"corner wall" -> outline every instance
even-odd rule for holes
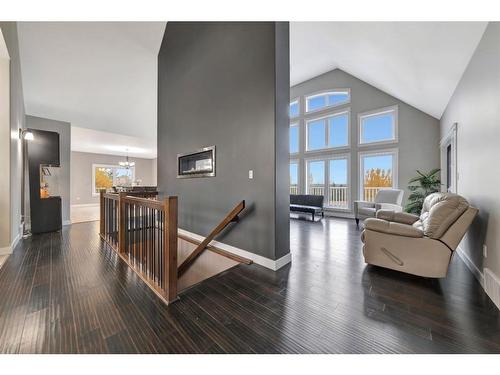
[[[479,214],[459,247],[466,262],[480,280],[488,284],[486,277],[490,278],[491,288],[485,287],[486,291],[500,308],[500,296],[499,289],[495,290],[494,284],[500,289],[500,197],[499,193],[500,179],[500,100],[500,22],[490,22],[457,87],[441,119],[441,137],[445,137],[453,124],[457,122],[457,163],[458,173],[457,192],[465,197],[473,205],[479,208]],[[487,245],[487,257],[483,257],[483,244]]]
[[[247,204],[246,212],[238,223],[217,239],[222,242],[274,261],[289,254],[288,190],[283,188],[281,181],[288,182],[288,145],[282,141],[288,142],[289,65],[288,24],[268,22],[168,22],[159,55],[158,68],[158,185],[161,192],[179,196],[179,228],[204,236],[243,198]],[[216,145],[216,176],[209,178],[177,179],[176,155],[212,145]],[[249,180],[249,170],[253,170],[254,178]]]
[[[21,236],[19,232],[21,220],[21,174],[22,164],[21,143],[18,136],[19,130],[25,127],[25,113],[21,71],[17,26],[17,22],[0,22],[0,26],[10,57],[10,157],[10,236],[9,243],[13,248]]]
[[[66,122],[26,115],[26,128],[58,132],[60,136],[60,161],[59,190],[62,201],[62,217],[63,225],[70,224],[70,181],[71,175],[70,171],[71,161],[71,124]]]

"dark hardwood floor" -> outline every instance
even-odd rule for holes
[[[443,280],[424,279],[365,265],[361,253],[360,233],[352,220],[327,219],[315,223],[299,220],[291,220],[292,263],[275,272],[256,265],[239,265],[182,293],[180,301],[166,307],[149,289],[98,237],[98,222],[76,224],[63,229],[62,233],[35,236],[21,243],[0,270],[0,352],[5,353],[500,353],[500,314],[459,258],[454,258],[448,278]]]

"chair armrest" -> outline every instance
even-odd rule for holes
[[[358,201],[354,201],[354,206],[355,210],[360,207],[369,207],[373,208],[377,206],[376,205],[374,202],[363,201],[357,200]]]
[[[365,226],[365,230],[370,230],[378,232],[407,237],[420,238],[424,237],[424,232],[421,230],[410,225],[400,223],[396,222],[392,222],[376,218],[370,218],[365,220],[364,224]]]
[[[396,204],[386,203],[376,203],[376,209],[377,211],[382,210],[390,210],[398,212],[401,212],[402,210],[402,206]]]
[[[410,225],[414,224],[415,222],[419,220],[419,216],[412,214],[404,212],[398,212],[391,210],[378,210],[376,216],[377,218],[385,220],[391,222],[395,222]]]

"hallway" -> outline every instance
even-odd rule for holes
[[[459,258],[454,258],[448,278],[443,280],[424,279],[372,267],[365,267],[361,253],[360,233],[351,219],[326,219],[316,223],[300,220],[291,220],[292,263],[275,272],[256,265],[240,265],[183,292],[179,301],[167,307],[154,294],[98,237],[98,222],[78,224],[64,227],[62,232],[32,237],[20,244],[0,270],[0,352],[7,353],[380,353],[500,353],[500,314]]]

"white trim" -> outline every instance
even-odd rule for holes
[[[484,273],[479,269],[465,252],[459,245],[456,250],[456,252],[461,259],[469,270],[474,276],[478,281],[485,292],[496,306],[500,310],[500,279],[488,268],[484,268]]]
[[[12,248],[11,246],[7,246],[7,247],[0,248],[0,256],[5,255],[13,254],[12,253]]]
[[[282,257],[276,260],[273,260],[250,252],[230,245],[219,242],[214,240],[210,243],[214,246],[231,253],[251,260],[255,263],[275,271],[279,269],[287,264],[291,262],[291,252]],[[204,240],[204,237],[180,228],[178,230],[179,234],[190,237],[200,242]]]
[[[361,113],[358,113],[358,125],[358,146],[362,147],[367,146],[379,145],[397,143],[398,141],[398,116],[399,118],[398,109],[398,104],[393,106],[385,107]],[[362,130],[363,126],[362,121],[364,118],[377,116],[388,113],[394,113],[393,119],[392,134],[393,138],[387,140],[372,142],[362,142]]]
[[[337,89],[325,90],[309,94],[304,96],[305,108],[305,114],[310,114],[323,111],[329,109],[335,108],[343,105],[351,103],[351,97],[350,88],[339,88]],[[322,107],[315,110],[308,110],[308,101],[309,99],[323,96],[327,97],[333,94],[347,94],[348,97],[347,100],[331,105],[327,104],[327,99],[325,99],[326,106]]]
[[[457,155],[458,157],[457,148],[457,143],[458,123],[454,123],[448,132],[440,141],[440,161],[441,173],[442,191],[448,190],[449,192],[458,193],[458,172]],[[447,182],[447,149],[450,144],[452,148],[451,159],[451,181],[449,190],[446,188]]]
[[[321,116],[305,120],[305,140],[304,149],[306,154],[316,153],[320,152],[342,150],[346,150],[350,149],[351,145],[350,139],[351,137],[351,112],[349,107],[344,109],[335,111]],[[340,146],[329,146],[330,131],[329,118],[341,116],[343,115],[347,115],[347,144]],[[324,120],[325,130],[325,147],[318,149],[310,150],[308,142],[309,136],[309,124],[320,120]]]
[[[467,267],[479,282],[483,288],[484,290],[484,276],[482,272],[477,267],[469,257],[463,250],[459,244],[456,250],[456,251],[456,252]]]
[[[358,175],[359,180],[358,182],[359,190],[358,192],[359,196],[358,200],[363,200],[364,178],[364,164],[363,159],[367,156],[381,156],[390,154],[393,156],[392,171],[392,176],[393,184],[392,188],[397,189],[398,187],[398,173],[399,163],[398,158],[399,148],[392,148],[390,149],[378,149],[367,151],[362,151],[358,152],[358,163],[359,171]]]
[[[100,194],[95,192],[95,169],[96,167],[101,168],[117,168],[121,169],[126,168],[119,165],[93,163],[91,172],[92,174],[92,179],[91,192],[93,197],[98,197],[99,195]],[[135,180],[135,166],[129,168],[132,170],[132,182],[136,181]],[[115,183],[115,178],[113,174],[113,186]]]
[[[291,135],[291,130],[292,128],[296,128],[297,130],[297,143],[298,151],[292,153],[290,149],[289,152],[290,156],[297,155],[300,153],[301,147],[300,127],[298,120],[297,122],[296,122],[292,122],[289,127],[290,129],[290,133]],[[291,140],[290,134],[289,136],[289,148],[290,146]]]
[[[86,207],[95,207],[100,205],[100,203],[88,203],[86,204],[72,204],[71,207],[75,207],[78,208],[83,207],[81,208]]]
[[[64,220],[62,224],[64,226],[70,225],[72,224],[71,220]]]

